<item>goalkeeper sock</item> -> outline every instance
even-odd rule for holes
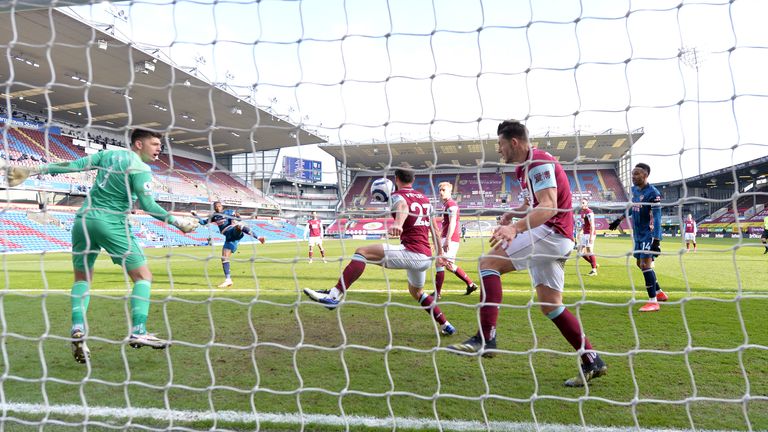
[[[78,330],[85,331],[85,323],[84,321],[90,299],[89,292],[89,285],[87,281],[76,281],[71,288],[71,309],[72,331]]]
[[[480,303],[496,303],[500,304],[502,300],[502,287],[500,273],[495,270],[484,269],[486,270],[480,270],[480,275],[482,279],[482,287],[480,297]],[[480,306],[480,316],[481,330],[486,341],[494,339],[496,334],[496,325],[499,312],[499,305]]]
[[[227,261],[222,261],[222,265],[224,274],[225,275],[225,279],[229,279],[231,278],[230,267],[230,263],[227,259]]]
[[[150,303],[149,300],[151,288],[151,281],[145,280],[140,280],[135,282],[131,297],[131,304],[132,326],[131,332],[134,334],[146,334],[146,323],[148,315]]]
[[[655,299],[656,295],[656,291],[657,281],[655,271],[651,268],[642,271],[645,280],[645,284],[649,299]]]
[[[472,285],[473,281],[469,277],[464,271],[464,270],[459,267],[456,267],[455,270],[454,274],[460,279],[468,286]]]
[[[445,276],[445,268],[443,267],[436,267],[435,280],[435,286],[437,295],[440,296]]]
[[[356,253],[352,257],[350,263],[345,268],[335,287],[343,293],[361,276],[365,269],[367,261],[365,257]]]
[[[446,324],[447,320],[441,311],[441,309],[436,305],[432,307],[434,300],[432,296],[425,293],[424,292],[419,300],[420,305],[426,310],[427,313],[431,313],[434,319],[437,323],[441,325]]]
[[[561,306],[546,315],[558,328],[567,341],[571,344],[574,349],[578,350],[582,348],[582,341],[584,350],[591,350],[592,347],[589,341],[583,333],[578,319],[564,306]],[[584,353],[581,356],[583,364],[591,364],[596,356],[594,353]]]

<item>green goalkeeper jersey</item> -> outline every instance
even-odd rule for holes
[[[135,152],[127,150],[107,150],[74,161],[48,164],[43,166],[41,170],[41,174],[55,174],[87,171],[97,169],[98,173],[91,189],[82,207],[78,210],[77,215],[104,219],[116,222],[124,222],[134,202],[138,201],[141,208],[157,219],[171,223],[174,218],[155,202],[152,193],[152,176],[151,169]]]

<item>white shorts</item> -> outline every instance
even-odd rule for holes
[[[432,258],[423,254],[410,251],[405,249],[404,245],[395,245],[383,243],[384,253],[384,258],[382,261],[382,267],[393,269],[405,269],[407,272],[407,278],[410,285],[419,288],[423,288],[426,280],[426,272],[432,264]]]
[[[684,240],[686,241],[690,241],[694,242],[696,241],[696,237],[694,233],[690,233],[686,232],[685,234],[684,232]]]
[[[573,249],[574,243],[571,239],[567,238],[556,232],[550,226],[542,225],[517,236],[511,243],[506,246],[505,251],[510,258],[516,270],[528,269],[534,286],[543,285],[558,291],[564,291],[564,265],[570,253]]]
[[[592,248],[594,244],[591,234],[582,234],[581,238],[581,242],[580,246]]]
[[[449,241],[448,244],[448,250],[447,252],[443,252],[443,256],[450,262],[454,262],[458,252],[460,244],[459,242]]]
[[[322,237],[309,237],[309,247],[318,246],[322,247],[323,240]]]

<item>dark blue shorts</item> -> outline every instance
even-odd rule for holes
[[[646,237],[648,238],[635,239],[634,244],[634,252],[633,256],[638,259],[654,258],[656,255],[655,253],[651,253],[650,250],[653,239],[652,237]]]
[[[239,229],[233,228],[225,232],[225,242],[222,248],[228,249],[232,251],[232,253],[236,252],[239,242],[245,235]]]

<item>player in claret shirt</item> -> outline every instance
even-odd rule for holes
[[[581,230],[582,234],[580,239],[579,252],[582,257],[591,264],[591,270],[588,275],[591,276],[596,276],[598,266],[596,257],[594,254],[594,243],[596,238],[594,212],[589,208],[587,199],[582,199],[581,202],[580,218],[582,219]]]
[[[583,386],[587,382],[606,373],[607,367],[583,333],[579,321],[562,303],[565,263],[573,247],[573,211],[570,187],[566,174],[557,160],[547,152],[531,147],[526,126],[517,121],[508,120],[499,124],[497,131],[499,150],[503,162],[519,164],[516,175],[525,196],[524,204],[503,215],[491,238],[492,250],[480,259],[479,266],[482,282],[481,289],[480,328],[477,334],[460,344],[452,345],[447,349],[461,353],[479,353],[486,357],[492,357],[496,348],[496,327],[502,296],[501,275],[509,272],[528,269],[540,304],[541,312],[549,318],[575,350],[581,350],[582,373],[564,382],[566,386]],[[513,223],[513,218],[520,218]]]
[[[217,288],[225,288],[233,285],[230,268],[230,258],[232,254],[236,252],[240,241],[246,234],[256,238],[262,245],[265,241],[265,238],[256,235],[249,226],[240,221],[240,216],[235,210],[224,210],[223,204],[218,201],[213,202],[214,212],[203,218],[198,218],[200,225],[205,225],[209,223],[215,224],[225,238],[225,242],[222,248],[222,266],[225,279]],[[192,215],[197,217],[197,213],[193,211]]]
[[[460,221],[458,204],[452,198],[452,184],[448,182],[441,182],[438,186],[439,194],[444,206],[442,228],[442,250],[445,257],[446,266],[436,266],[436,273],[435,277],[436,293],[437,298],[440,299],[445,276],[446,269],[454,274],[465,283],[466,287],[465,295],[469,295],[479,288],[464,271],[454,262],[460,245]]]
[[[321,220],[319,220],[315,211],[311,212],[312,217],[307,222],[306,230],[308,237],[309,247],[308,258],[309,256],[308,262],[313,263],[313,250],[314,246],[318,246],[324,263],[326,262],[325,253],[323,246],[323,228]]]
[[[400,237],[400,245],[376,244],[358,248],[335,286],[328,291],[305,288],[304,293],[312,300],[323,304],[329,309],[334,309],[339,306],[345,293],[363,273],[368,262],[388,268],[406,270],[409,292],[439,325],[442,334],[448,336],[453,335],[457,330],[449,323],[439,307],[434,304],[434,297],[422,291],[426,280],[426,273],[432,263],[432,252],[429,240],[431,232],[434,249],[440,254],[441,248],[440,236],[434,219],[430,217],[432,209],[429,199],[421,192],[413,189],[414,172],[404,169],[396,169],[395,176],[396,192],[392,193],[391,202],[394,222],[388,231],[390,237]],[[444,260],[440,255],[437,259],[437,265],[445,266]]]
[[[693,243],[693,251],[696,252],[697,248],[696,238],[697,230],[697,225],[691,214],[688,214],[686,219],[684,223],[684,239],[686,243],[686,251],[690,250],[690,244]]]

